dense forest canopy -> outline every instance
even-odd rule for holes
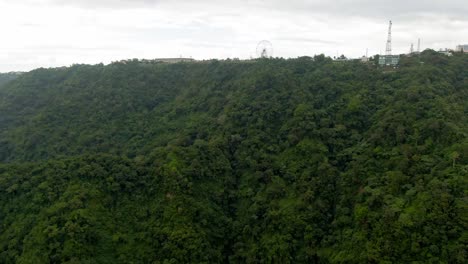
[[[19,72],[12,72],[10,73],[0,73],[0,86],[4,85],[9,82],[15,79],[21,75],[21,73]]]
[[[134,60],[103,65],[76,65],[66,68],[33,70],[0,87],[0,263],[467,263],[468,226],[468,55],[458,54],[450,57],[426,50],[419,56],[403,57],[399,69],[380,68],[371,63],[333,61],[323,55],[312,58],[210,61],[170,64]]]

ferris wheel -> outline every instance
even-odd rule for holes
[[[259,42],[256,49],[256,54],[258,58],[271,58],[273,55],[273,47],[272,43],[266,40],[263,40]]]

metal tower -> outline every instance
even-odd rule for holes
[[[417,50],[419,54],[420,51],[421,40],[419,37],[418,40],[418,45]]]
[[[410,54],[414,53],[414,45],[415,44],[411,43],[410,52]]]
[[[386,54],[387,56],[392,55],[392,39],[391,35],[392,25],[392,21],[389,21],[388,37],[386,45]]]

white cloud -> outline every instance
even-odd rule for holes
[[[127,0],[79,0],[75,1],[55,0],[30,0],[20,1],[0,0],[0,21],[2,36],[0,43],[0,71],[29,70],[38,67],[51,67],[81,63],[103,63],[128,58],[144,58],[190,56],[199,59],[237,57],[246,58],[254,55],[256,43],[262,39],[270,39],[274,46],[275,56],[292,57],[324,53],[330,56],[342,54],[352,57],[362,56],[368,47],[371,55],[384,50],[388,19],[394,19],[394,51],[403,53],[409,50],[411,42],[416,43],[418,37],[423,39],[423,47],[438,48],[453,47],[462,42],[468,42],[463,36],[468,36],[468,20],[466,16],[468,5],[461,1],[372,1],[368,0],[308,1],[291,0],[285,1],[273,0],[267,1],[255,0],[225,1],[204,0],[198,1],[144,0],[131,1]]]

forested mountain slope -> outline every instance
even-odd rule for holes
[[[384,69],[358,62],[336,63],[323,56],[288,60],[278,59],[251,61],[214,61],[171,64],[131,61],[102,65],[79,65],[58,69],[40,69],[24,74],[0,88],[0,263],[467,263],[468,187],[468,56],[460,54],[449,57],[425,50],[419,57],[404,57],[400,69]]]
[[[22,73],[14,72],[12,73],[0,73],[0,86],[4,85],[9,82],[17,78]]]

